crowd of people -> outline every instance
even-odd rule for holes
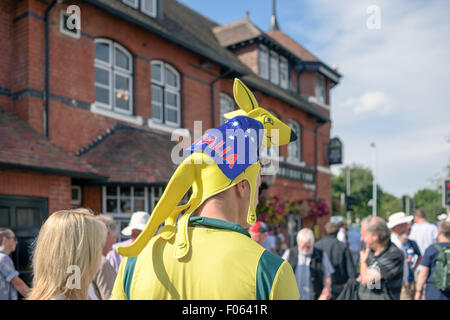
[[[248,235],[267,252],[274,256],[279,256],[291,266],[295,277],[290,280],[295,282],[301,300],[449,300],[450,296],[447,270],[450,246],[450,219],[443,216],[437,225],[428,222],[424,211],[418,208],[411,217],[402,212],[390,215],[387,221],[378,217],[367,217],[359,224],[354,223],[348,227],[341,221],[330,221],[325,226],[325,235],[317,242],[312,230],[307,228],[299,229],[295,246],[288,248],[284,236],[278,228],[273,228],[259,220],[248,229]],[[112,216],[104,214],[94,215],[91,210],[82,208],[54,212],[44,224],[35,242],[32,259],[33,271],[33,283],[31,288],[21,280],[9,255],[16,249],[17,240],[12,230],[0,227],[0,300],[17,300],[18,292],[28,300],[75,300],[79,299],[104,300],[114,298],[113,291],[123,257],[117,253],[116,248],[133,243],[145,227],[150,215],[145,212],[137,212],[132,215],[129,225],[121,231],[118,224]],[[120,232],[130,240],[116,243]]]

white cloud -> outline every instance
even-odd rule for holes
[[[450,144],[444,139],[450,135],[450,114],[448,85],[450,81],[450,65],[447,60],[450,55],[450,21],[447,16],[450,8],[450,1],[363,0],[357,1],[303,0],[297,2],[297,7],[304,9],[300,12],[285,13],[290,20],[284,24],[287,32],[326,63],[338,65],[343,77],[339,85],[332,90],[331,104],[332,116],[332,135],[341,137],[344,144],[345,164],[359,163],[372,168],[371,142],[377,143],[379,180],[383,189],[400,196],[407,193],[412,194],[418,189],[429,186],[429,180],[449,162]],[[381,30],[369,30],[366,25],[368,15],[366,11],[369,6],[375,4],[381,8]]]
[[[393,111],[394,107],[392,101],[384,92],[380,91],[374,91],[370,92],[367,92],[356,98],[352,97],[349,98],[342,103],[342,107],[352,110],[355,115],[377,114],[378,115],[385,116],[389,114]]]

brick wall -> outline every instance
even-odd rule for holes
[[[0,194],[43,197],[48,199],[49,213],[50,213],[60,210],[71,208],[71,181],[70,177],[39,173],[14,170],[6,170],[0,169]]]

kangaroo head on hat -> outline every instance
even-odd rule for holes
[[[210,197],[232,187],[241,181],[247,180],[250,185],[251,193],[247,221],[251,225],[256,222],[256,212],[254,206],[254,200],[257,195],[257,187],[256,182],[260,169],[259,158],[254,162],[245,163],[244,167],[234,166],[230,174],[228,166],[219,165],[204,149],[197,149],[188,156],[177,168],[169,181],[165,190],[149,219],[145,228],[139,236],[130,246],[117,248],[119,254],[130,257],[138,255],[154,235],[160,225],[165,221],[164,227],[160,229],[159,234],[162,239],[169,240],[176,234],[176,247],[175,258],[180,259],[187,255],[190,245],[188,234],[188,225],[190,217],[196,209]],[[242,129],[246,130],[252,128],[252,123],[263,129],[266,139],[262,138],[262,144],[268,147],[276,145],[285,145],[297,138],[290,127],[259,106],[253,94],[239,79],[235,79],[233,89],[235,100],[241,109],[226,114],[226,118],[235,118],[221,126],[232,127],[235,123],[243,125]],[[193,191],[187,204],[179,206],[180,201],[190,189]],[[198,148],[209,142],[201,139],[190,147]],[[212,149],[221,154],[226,152],[229,148],[219,151],[216,144]],[[178,219],[178,214],[184,212]]]
[[[266,147],[285,145],[297,139],[295,132],[288,126],[264,108],[260,107],[254,95],[244,83],[235,77],[233,87],[233,93],[235,101],[240,108],[239,110],[234,111],[224,114],[225,118],[231,119],[237,116],[246,116],[252,118],[261,122],[264,128],[264,138],[262,144]]]

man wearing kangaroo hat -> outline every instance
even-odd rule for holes
[[[261,181],[260,172],[259,150],[261,146],[285,145],[297,138],[287,125],[259,106],[253,94],[239,79],[235,79],[233,89],[234,97],[240,109],[226,114],[228,121],[220,127],[209,130],[189,148],[190,154],[177,168],[142,233],[130,246],[117,248],[118,253],[124,256],[114,287],[111,299],[222,299],[239,300],[262,299],[299,299],[299,294],[292,268],[281,258],[269,252],[252,240],[247,229],[256,222],[257,192]],[[193,193],[186,205],[176,206],[190,189]],[[155,233],[162,222],[166,223],[155,237]]]

